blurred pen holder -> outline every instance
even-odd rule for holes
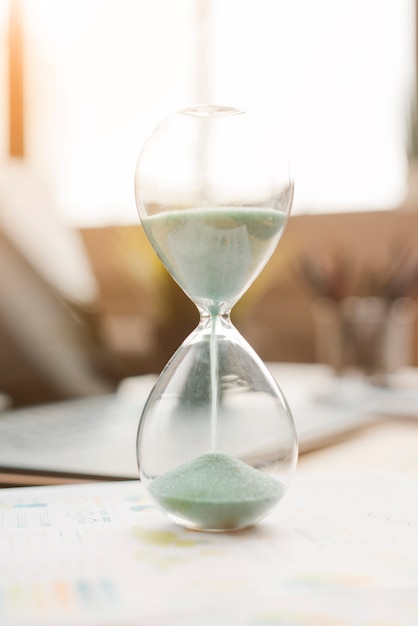
[[[365,376],[374,384],[385,386],[390,385],[390,376],[401,368],[409,366],[413,363],[413,354],[416,308],[415,302],[408,298],[400,298],[392,302],[376,297],[350,297],[338,302],[327,298],[318,299],[313,306],[315,333],[316,361],[330,365],[337,376],[357,374]]]

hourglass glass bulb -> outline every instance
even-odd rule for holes
[[[159,125],[142,149],[136,170],[135,187],[138,211],[147,236],[169,272],[199,308],[228,311],[248,288],[270,257],[278,242],[289,213],[293,197],[293,186],[285,160],[274,141],[263,141],[256,122],[240,108],[206,106],[192,107],[171,116]]]

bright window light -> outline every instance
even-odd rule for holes
[[[272,132],[280,127],[289,145],[295,182],[295,213],[397,208],[406,192],[405,125],[414,78],[415,44],[414,0],[250,0],[30,0],[24,1],[25,32],[27,157],[52,187],[58,209],[66,220],[76,225],[100,225],[138,222],[133,193],[133,175],[139,150],[149,133],[162,118],[178,109],[203,100],[257,110],[271,126]]]

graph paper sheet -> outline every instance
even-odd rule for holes
[[[5,626],[93,626],[166,626],[228,626],[235,624],[250,626],[278,625],[389,626],[415,626],[418,622],[418,484],[411,479],[395,473],[372,473],[344,478],[297,477],[283,501],[270,516],[254,528],[233,533],[205,533],[186,530],[174,525],[152,504],[138,481],[3,490],[0,494],[0,625]]]

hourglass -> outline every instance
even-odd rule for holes
[[[293,185],[278,142],[270,147],[247,112],[230,107],[196,106],[177,112],[160,124],[145,143],[139,157],[135,174],[135,196],[142,225],[154,249],[171,275],[197,307],[200,315],[200,323],[173,355],[159,377],[145,404],[138,429],[137,454],[140,478],[157,506],[174,522],[193,529],[215,531],[240,529],[254,524],[267,515],[284,495],[294,472],[297,459],[297,443],[293,420],[284,396],[268,369],[230,321],[231,310],[260,272],[274,251],[289,215],[293,197]]]

